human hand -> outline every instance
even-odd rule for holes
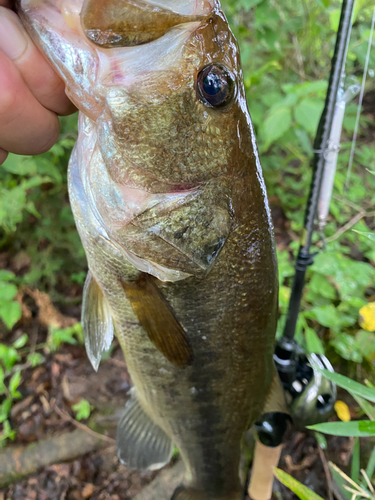
[[[0,165],[4,162],[9,152],[26,155],[39,154],[46,151],[57,141],[59,133],[59,124],[58,115],[65,115],[73,113],[75,108],[64,92],[64,84],[34,44],[24,29],[16,14],[10,10],[12,0],[0,0]]]

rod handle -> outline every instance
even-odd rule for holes
[[[248,490],[249,495],[251,500],[270,500],[272,496],[272,489],[274,477],[274,468],[277,467],[283,446],[282,444],[276,447],[268,447],[264,445],[258,440],[257,441],[255,447],[254,457],[251,478]]]

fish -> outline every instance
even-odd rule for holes
[[[186,468],[185,478],[173,495],[173,500],[240,500],[243,490],[239,475],[242,436],[261,415],[282,408],[281,387],[272,361],[278,309],[278,277],[271,217],[252,123],[247,105],[238,45],[218,0],[18,0],[17,9],[28,32],[65,82],[67,95],[80,111],[77,140],[69,164],[69,196],[79,234],[87,256],[89,270],[83,292],[82,318],[87,354],[96,371],[102,355],[116,334],[123,351],[133,387],[117,429],[118,459],[129,469],[156,470],[168,463],[176,446]]]

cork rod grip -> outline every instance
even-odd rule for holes
[[[264,445],[259,441],[257,440],[255,448],[252,472],[251,478],[248,491],[251,500],[270,500],[272,495],[272,489],[274,476],[273,473],[274,469],[278,464],[283,444],[276,447],[268,447]]]

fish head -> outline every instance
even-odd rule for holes
[[[76,146],[77,176],[91,211],[108,238],[122,249],[142,260],[150,274],[160,277],[155,265],[170,270],[162,275],[174,280],[175,272],[197,275],[208,272],[216,260],[230,233],[241,224],[241,216],[264,206],[265,194],[252,126],[246,103],[238,46],[217,0],[18,0],[20,14],[26,27],[65,81],[67,94],[82,112]],[[134,265],[141,269],[134,256]]]
[[[222,12],[214,4],[210,11],[200,15],[198,20],[181,23],[168,29],[163,35],[149,42],[135,46],[98,50],[100,61],[98,76],[102,91],[105,95],[106,111],[101,118],[104,147],[101,152],[109,164],[113,158],[119,158],[112,170],[112,177],[123,178],[122,170],[130,164],[145,175],[143,187],[149,191],[162,191],[164,186],[167,191],[188,189],[222,175],[231,175],[237,161],[241,138],[237,136],[242,122],[247,127],[248,119],[237,43]],[[142,183],[141,174],[135,181],[139,187]],[[112,138],[109,146],[108,137]]]
[[[238,46],[224,15],[215,5],[199,19],[177,24],[155,39],[138,45],[98,49],[100,61],[97,79],[105,96],[105,110],[97,121],[101,157],[115,182],[153,194],[166,193],[176,196],[174,203],[159,203],[140,211],[126,227],[121,222],[112,234],[122,247],[130,248],[147,260],[155,260],[167,268],[197,275],[205,274],[211,268],[236,222],[233,208],[236,196],[244,191],[242,171],[247,169],[253,157],[254,146],[245,96]]]

